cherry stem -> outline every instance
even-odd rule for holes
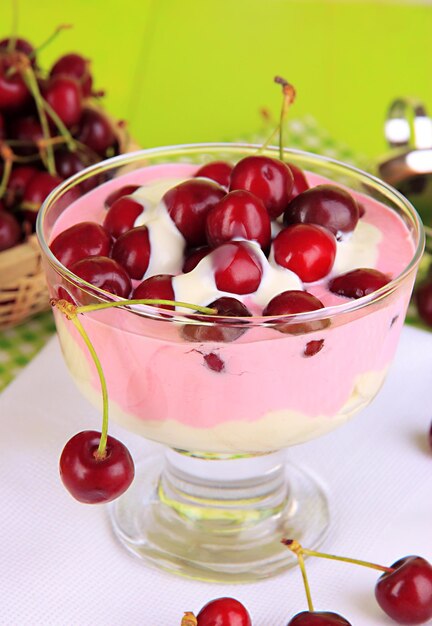
[[[44,137],[47,142],[51,139],[47,117],[44,106],[44,101],[40,92],[38,84],[34,73],[31,67],[29,65],[23,68],[23,75],[29,89],[32,94],[35,101]],[[50,174],[55,176],[56,172],[53,148],[48,142],[46,148],[46,162],[47,168]]]
[[[305,565],[303,555],[302,553],[297,553],[296,555],[301,572],[305,591],[306,596],[308,605],[309,612],[314,612],[314,607],[312,601],[311,593]]]
[[[70,151],[74,152],[76,149],[76,143],[68,129],[62,121],[58,115],[51,106],[46,100],[42,98],[43,106],[45,110],[50,116],[67,145]],[[51,144],[55,142],[51,140]],[[48,144],[48,141],[45,143]]]
[[[55,40],[56,37],[64,30],[72,28],[72,24],[64,24],[58,26],[52,34],[41,44],[31,52],[27,57],[32,58],[38,53]]]
[[[277,126],[266,140],[260,147],[257,151],[259,153],[263,152],[269,145],[270,143],[274,138],[277,134],[279,130],[279,126]]]
[[[198,624],[197,619],[193,613],[191,612],[185,612],[185,613],[182,619],[181,624],[180,626],[197,626]]]
[[[12,0],[12,17],[11,36],[10,36],[7,48],[7,53],[11,53],[15,51],[16,47],[18,28],[19,17],[18,0]]]
[[[370,568],[388,573],[394,572],[394,568],[387,567],[377,564],[362,560],[330,554],[324,553],[303,548],[296,540],[286,539],[282,539],[282,543],[298,556],[300,554],[302,555],[313,556],[326,559],[350,563]]]
[[[280,122],[279,126],[280,130],[279,135],[279,157],[281,161],[283,161],[284,139],[284,125],[287,114],[290,107],[293,102],[294,102],[296,94],[294,87],[290,83],[280,76],[277,76],[274,78],[274,82],[282,86],[283,99],[280,116]]]
[[[75,326],[85,343],[90,353],[99,376],[101,387],[103,406],[102,429],[98,448],[95,454],[95,458],[99,460],[105,459],[108,431],[108,395],[106,381],[101,364],[93,345],[90,340],[81,322],[77,316],[72,316],[71,320]]]
[[[4,166],[3,173],[0,184],[0,199],[5,194],[9,180],[13,165],[14,157],[12,150],[5,144],[0,144],[0,154],[4,161]]]
[[[215,309],[188,303],[169,300],[157,299],[133,299],[129,300],[79,306],[76,307],[76,313],[78,314],[116,307],[144,304],[145,305],[165,305],[181,307],[191,309],[207,315],[216,315],[218,311]]]

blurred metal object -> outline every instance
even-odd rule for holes
[[[387,158],[378,164],[378,176],[396,188],[411,201],[420,214],[424,223],[429,242],[432,242],[432,119],[428,116],[426,108],[422,102],[408,98],[398,98],[393,101],[389,108],[384,128],[385,137],[392,151]]]

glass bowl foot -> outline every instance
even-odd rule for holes
[[[115,535],[128,550],[151,565],[178,575],[210,582],[231,583],[248,583],[277,575],[296,563],[295,556],[280,543],[283,537],[296,539],[309,548],[316,548],[325,537],[329,522],[328,502],[323,488],[307,471],[285,462],[283,453],[274,453],[250,458],[195,457],[169,450],[166,459],[161,455],[150,456],[138,466],[135,480],[130,489],[110,506],[110,516]]]

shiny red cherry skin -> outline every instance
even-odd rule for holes
[[[105,207],[109,209],[115,201],[122,197],[131,195],[140,187],[137,185],[125,185],[120,188],[115,190],[109,194],[106,198],[104,202]]]
[[[62,181],[59,177],[42,171],[35,174],[28,183],[25,189],[23,200],[23,211],[24,219],[34,225],[36,221],[38,211],[43,202],[47,197]]]
[[[69,128],[77,124],[80,120],[83,107],[82,94],[80,86],[76,79],[65,75],[54,75],[46,83],[43,94],[45,99],[65,125]]]
[[[144,209],[143,205],[136,200],[128,196],[118,197],[110,207],[107,212],[104,221],[104,226],[107,230],[114,238],[119,238],[118,237],[134,227],[136,219],[143,213]]]
[[[115,242],[112,249],[111,257],[120,263],[132,278],[138,280],[142,280],[149,264],[151,251],[148,230],[146,226],[132,228],[132,229],[122,234]]]
[[[422,321],[429,326],[432,326],[432,280],[428,279],[417,287],[415,293],[415,300],[417,308],[418,313]]]
[[[69,440],[62,451],[59,464],[60,474],[63,484],[75,499],[83,503],[94,504],[108,502],[120,496],[130,485],[134,477],[134,465],[131,455],[123,443],[108,435],[105,459],[97,459],[95,455],[99,444],[101,434],[96,431],[82,431]]]
[[[246,294],[255,292],[258,288],[260,284],[263,270],[259,259],[252,247],[241,241],[235,241],[229,243],[223,244],[214,250],[212,254],[212,261],[214,272],[216,286],[218,290],[236,294]]]
[[[134,299],[142,299],[175,300],[175,296],[172,282],[173,276],[166,274],[159,274],[146,279],[135,288],[131,297]],[[156,305],[160,308],[171,310],[174,310],[175,306],[165,305]]]
[[[350,298],[357,299],[370,294],[384,286],[390,282],[390,278],[377,270],[366,268],[360,268],[340,275],[332,279],[329,284],[329,290],[334,293]]]
[[[215,183],[211,181],[207,181],[199,179],[191,179],[183,182],[167,191],[163,196],[162,201],[165,205],[168,213],[185,239],[188,245],[192,247],[204,245],[207,243],[205,229],[207,216],[209,212],[226,194],[225,190]]]
[[[251,617],[244,605],[234,598],[226,597],[222,597],[208,602],[200,611],[197,616],[198,626],[252,626]]]
[[[208,163],[197,170],[193,177],[199,177],[208,178],[216,182],[220,185],[226,189],[228,189],[230,182],[230,177],[233,167],[231,164],[224,161],[215,161]]]
[[[92,256],[80,260],[70,266],[70,270],[79,277],[96,287],[123,298],[127,298],[132,290],[131,280],[129,276],[122,266],[113,259],[105,256]]]
[[[108,118],[101,112],[97,110],[89,108],[84,108],[79,122],[77,131],[75,137],[82,143],[101,156],[105,156],[107,150],[115,144],[116,140],[115,132]]]
[[[6,202],[7,206],[10,207],[20,204],[24,196],[25,190],[31,179],[38,173],[37,169],[31,166],[22,165],[24,166],[19,166],[13,169],[10,176],[7,187]]]
[[[330,231],[318,225],[306,224],[297,224],[283,229],[275,238],[273,242],[274,258],[277,264],[294,272],[304,282],[313,282],[319,280],[328,274],[333,266],[336,254],[336,240]]]
[[[282,315],[290,315],[314,311],[324,308],[323,303],[317,298],[308,292],[299,290],[287,290],[277,295],[268,303],[263,312],[263,316],[269,316],[274,317]],[[317,321],[297,322],[289,322],[277,324],[275,327],[281,332],[289,334],[302,334],[323,329],[329,324],[327,320],[315,320]]]
[[[185,257],[185,258],[182,270],[183,273],[187,273],[193,270],[198,264],[201,260],[207,256],[212,252],[212,248],[209,246],[204,246],[197,249],[191,250]]]
[[[293,186],[290,197],[290,201],[299,195],[310,188],[310,186],[303,171],[295,165],[291,163],[287,163],[288,166],[293,176],[294,181]]]
[[[269,247],[271,236],[271,229],[270,218],[262,201],[251,193],[243,190],[237,190],[229,193],[220,200],[208,213],[206,223],[206,230],[207,240],[210,246],[214,247],[237,238],[255,241],[264,249]]]
[[[13,247],[22,239],[22,233],[20,225],[14,215],[0,208],[0,252]]]
[[[217,310],[217,319],[213,325],[186,324],[182,330],[182,335],[185,340],[196,342],[213,342],[217,343],[221,342],[225,343],[234,341],[244,334],[247,329],[243,327],[244,321],[239,320],[234,324],[230,318],[241,318],[250,317],[251,314],[245,305],[234,297],[223,296],[207,304],[208,307],[213,308]],[[208,323],[209,316],[198,318]],[[228,323],[224,326],[224,321]]]
[[[69,53],[59,58],[51,69],[50,76],[61,75],[72,77],[79,82],[83,96],[87,97],[91,95],[93,79],[90,70],[91,62],[80,55],[75,53]]]
[[[0,111],[6,113],[18,110],[24,107],[31,99],[31,95],[29,90],[19,71],[13,71],[16,64],[20,61],[19,56],[21,53],[18,52],[9,54],[5,53],[0,54]]]
[[[240,189],[248,191],[259,197],[263,202],[271,218],[275,218],[282,214],[286,209],[290,199],[294,183],[293,174],[287,165],[283,162],[279,160],[263,156],[250,156],[243,159],[236,164],[231,172],[230,187],[230,191]]]
[[[424,558],[412,555],[398,560],[391,566],[394,571],[389,573],[385,572],[378,580],[375,587],[376,600],[385,613],[399,624],[422,624],[432,619],[432,565]]]
[[[39,207],[50,193],[63,181],[60,177],[52,175],[47,172],[39,171],[29,181],[25,189],[23,200],[24,202],[32,204]]]
[[[351,626],[351,623],[342,616],[332,612],[305,611],[295,615],[288,623],[287,626]]]
[[[321,225],[331,231],[338,239],[354,230],[359,220],[359,209],[356,200],[345,190],[334,185],[324,184],[311,188],[300,194],[290,202],[284,214],[284,223],[287,225],[299,223],[307,224],[308,223]]]
[[[108,232],[99,224],[92,222],[82,222],[68,228],[64,231],[57,235],[50,245],[51,250],[54,255],[65,267],[69,268],[75,263],[84,258],[94,256],[108,256],[111,248],[112,241]]]

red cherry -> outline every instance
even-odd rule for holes
[[[420,317],[427,325],[432,326],[432,281],[428,280],[418,286],[415,292],[415,300],[417,307],[418,313]]]
[[[112,125],[106,116],[101,112],[94,109],[84,108],[79,124],[76,137],[79,141],[101,156],[105,156],[106,151],[116,143],[116,137]]]
[[[137,217],[143,213],[144,209],[143,205],[132,198],[127,196],[123,196],[114,201],[108,210],[104,220],[104,226],[113,237],[117,238],[124,233],[133,228]]]
[[[206,219],[209,212],[224,196],[226,192],[218,185],[210,181],[191,179],[179,184],[166,192],[162,199],[170,216],[185,239],[189,246],[198,246],[206,244],[205,227]]]
[[[20,204],[24,196],[25,190],[30,181],[38,172],[36,168],[29,166],[18,166],[12,170],[8,183],[6,201],[8,208]]]
[[[89,222],[81,222],[67,229],[59,234],[53,241],[50,246],[52,252],[57,259],[65,266],[69,268],[78,261],[84,258],[94,256],[108,256],[111,248],[111,238],[107,231],[97,223]]]
[[[20,38],[15,38],[13,44],[15,50],[22,53],[28,57],[32,54],[31,61],[32,65],[36,64],[35,63],[34,48],[27,40]],[[7,52],[11,39],[10,37],[0,40],[0,52]]]
[[[137,185],[126,185],[110,193],[107,197],[104,202],[106,208],[110,208],[115,201],[124,196],[132,195],[140,187]]]
[[[115,243],[112,250],[111,256],[122,265],[133,279],[142,280],[145,273],[148,267],[151,251],[147,226],[132,228],[132,229],[122,234]]]
[[[205,258],[213,250],[209,246],[206,246],[193,250],[186,256],[183,266],[182,271],[183,273],[187,273],[193,270],[203,258]]]
[[[242,189],[250,192],[259,197],[264,203],[271,218],[275,218],[283,213],[287,206],[292,192],[294,181],[293,174],[287,165],[283,161],[262,156],[251,156],[243,159],[236,164],[233,169],[231,175],[230,190]]]
[[[83,96],[87,97],[91,95],[92,85],[92,76],[90,70],[90,66],[91,62],[80,55],[75,53],[69,53],[59,58],[53,66],[49,76],[64,75],[75,78],[79,82]]]
[[[11,214],[0,208],[0,252],[10,248],[17,244],[21,240],[22,236],[21,228],[15,217]]]
[[[234,324],[229,318],[237,318],[250,317],[251,314],[245,305],[237,299],[229,297],[221,297],[212,302],[207,305],[211,308],[215,308],[218,312],[218,320],[212,325],[186,324],[182,330],[182,335],[186,340],[196,342],[233,342],[246,332],[247,329],[241,326],[245,322],[240,320]],[[208,322],[209,317],[198,318]],[[207,366],[209,366],[208,358],[204,357]],[[225,321],[228,325],[223,325]],[[222,318],[228,318],[226,321]]]
[[[297,290],[288,290],[277,295],[269,302],[263,312],[263,316],[269,316],[290,315],[318,310],[324,308],[323,303],[317,298],[308,292]],[[277,324],[276,328],[281,332],[289,334],[301,334],[322,329],[328,325],[328,320],[319,320],[297,323],[290,322]]]
[[[93,256],[79,260],[70,266],[70,271],[92,285],[123,298],[127,298],[131,291],[132,287],[130,278],[122,266],[113,259],[103,256]]]
[[[300,194],[290,202],[284,214],[284,224],[308,223],[317,224],[326,228],[339,238],[343,235],[352,232],[356,227],[359,217],[359,209],[356,201],[348,192],[341,188],[331,185],[324,184],[312,188]]]
[[[31,203],[35,206],[39,207],[50,193],[62,182],[60,177],[51,175],[46,172],[37,172],[29,181],[26,187],[23,200],[27,203]]]
[[[206,164],[199,169],[194,175],[194,177],[203,177],[208,178],[216,182],[223,187],[227,189],[229,186],[230,181],[230,177],[233,167],[232,165],[226,162],[222,161],[215,161]]]
[[[25,219],[29,221],[32,225],[35,223],[38,211],[43,202],[47,197],[62,181],[58,176],[53,176],[46,172],[37,172],[30,180],[25,189],[23,200],[24,209],[23,213]]]
[[[247,610],[242,603],[232,598],[226,597],[222,597],[208,602],[200,611],[197,616],[197,620],[198,626],[252,626],[251,618]]]
[[[14,111],[23,107],[31,99],[31,95],[19,71],[13,70],[19,59],[19,53],[12,53],[10,54],[0,54],[0,111],[5,112]]]
[[[292,163],[287,164],[293,175],[294,182],[293,187],[291,193],[290,200],[294,199],[298,195],[309,189],[309,184],[306,179],[305,175],[301,169]]]
[[[351,623],[347,621],[344,617],[332,612],[318,612],[304,611],[296,615],[288,622],[287,626],[351,626]]]
[[[62,75],[55,75],[49,79],[44,89],[44,97],[48,103],[66,126],[70,128],[80,121],[82,110],[82,95],[80,86],[77,80],[74,78]]]
[[[28,142],[28,145],[19,145],[13,148],[16,154],[27,156],[37,154],[39,151],[37,142],[44,138],[44,134],[39,119],[32,115],[12,119],[10,126],[10,135],[12,139],[22,141]]]
[[[385,613],[400,624],[422,624],[432,618],[432,566],[427,560],[418,556],[407,556],[392,564],[393,572],[386,572],[378,579],[375,589],[375,595],[378,603]]]
[[[330,291],[339,295],[357,299],[370,294],[380,288],[388,284],[390,280],[387,276],[375,269],[360,268],[338,276],[330,281],[329,286]]]
[[[314,282],[326,276],[333,267],[336,253],[336,239],[329,231],[318,225],[306,224],[297,224],[286,228],[277,235],[273,242],[274,257],[277,264],[290,270],[297,274],[300,279],[305,282]]]
[[[247,294],[255,292],[258,288],[262,277],[262,269],[260,261],[253,249],[243,242],[236,241],[220,245],[212,254],[212,260],[215,271],[215,279],[216,287],[221,291],[238,294]]]
[[[70,439],[65,446],[60,457],[60,474],[64,485],[74,498],[81,502],[91,504],[108,502],[120,496],[130,485],[134,477],[134,466],[132,458],[124,444],[109,435],[107,441],[106,454],[103,459],[97,459],[95,455],[99,444],[101,434],[95,431],[82,431]]]
[[[174,290],[172,284],[173,275],[163,274],[155,275],[145,280],[136,287],[132,295],[132,299],[150,299],[171,300],[175,300]],[[166,305],[158,305],[158,308],[162,308],[170,310],[174,310],[174,306]]]
[[[235,238],[239,238],[256,241],[264,249],[270,245],[271,231],[270,219],[263,202],[248,191],[238,190],[229,193],[224,197],[210,211],[207,216],[206,227],[207,239],[210,245],[215,247]]]

